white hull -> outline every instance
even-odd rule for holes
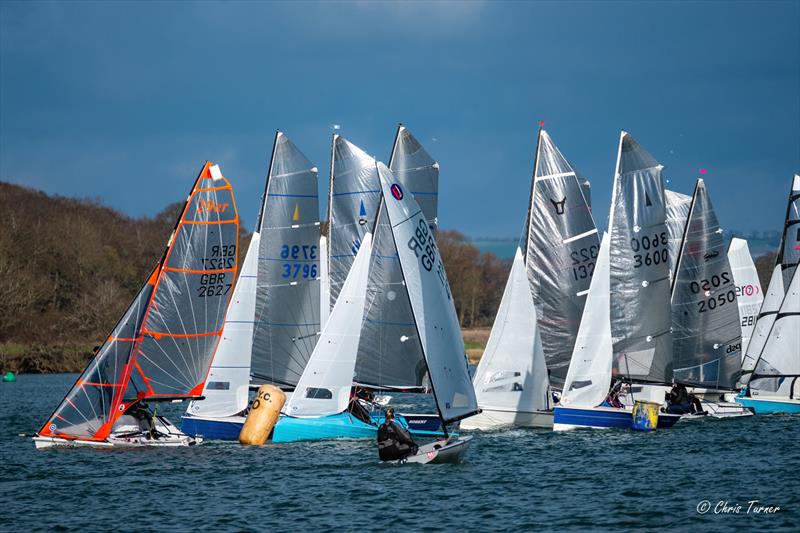
[[[451,437],[444,441],[440,441],[420,446],[416,454],[395,462],[399,464],[431,464],[460,463],[469,446],[472,436],[459,436],[457,437]]]
[[[753,410],[736,403],[730,402],[716,402],[705,400],[701,400],[701,404],[703,408],[703,413],[695,413],[684,415],[684,418],[690,419],[699,418],[726,418],[750,416],[754,415]]]
[[[162,417],[156,417],[156,430],[153,435],[140,429],[138,425],[122,425],[114,428],[113,432],[103,441],[97,441],[77,439],[67,439],[59,437],[34,436],[33,440],[37,449],[44,449],[56,447],[83,447],[106,448],[155,447],[176,447],[193,446],[203,441],[201,437],[191,437],[181,432],[178,428]]]
[[[538,428],[553,429],[553,411],[518,411],[496,410],[489,408],[482,408],[482,412],[466,419],[460,423],[460,429],[465,430],[481,430],[486,431],[508,426]]]

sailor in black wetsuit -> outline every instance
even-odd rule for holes
[[[386,410],[385,421],[378,429],[377,438],[380,460],[385,461],[399,460],[417,453],[418,447],[411,437],[407,430],[394,421],[394,409],[390,408]]]

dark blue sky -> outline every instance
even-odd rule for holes
[[[241,215],[253,226],[275,129],[283,129],[320,169],[321,192],[326,191],[331,124],[342,124],[341,133],[380,159],[387,159],[397,121],[405,122],[441,164],[440,223],[473,236],[518,236],[526,210],[537,120],[541,119],[562,151],[592,182],[597,224],[605,226],[619,130],[624,127],[663,164],[672,188],[690,194],[699,167],[710,169],[705,179],[722,224],[727,228],[780,229],[791,175],[800,170],[800,2],[685,2],[387,3],[54,2],[0,2],[0,179],[68,196],[94,196],[132,215],[155,214],[166,204],[183,198],[205,159],[219,163],[234,186]]]

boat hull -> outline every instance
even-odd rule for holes
[[[800,414],[800,400],[796,399],[782,398],[778,397],[772,398],[737,397],[736,402],[744,406],[753,410],[755,414],[785,413],[792,414]]]
[[[460,428],[463,430],[481,430],[486,431],[508,426],[553,429],[554,415],[553,411],[517,411],[497,410],[489,408],[482,408],[482,412],[466,419],[461,422]]]
[[[188,435],[201,436],[206,439],[237,441],[245,420],[244,416],[217,417],[201,417],[194,415],[183,415],[181,423],[181,430]],[[402,414],[397,417],[406,421],[406,425],[413,436],[442,436],[441,427],[441,422],[437,415],[419,414]],[[320,437],[324,439],[331,438],[367,438],[374,436],[374,432],[366,437],[360,436],[361,430],[352,427],[348,428],[347,424],[333,424],[329,421],[320,422],[324,426],[331,426],[322,433],[345,433],[344,435],[335,437]],[[383,422],[384,416],[382,412],[374,412],[370,415],[376,429]],[[317,418],[304,418],[310,426],[317,423],[313,421],[325,419],[329,417],[319,417]],[[356,418],[348,415],[354,420],[368,426]],[[320,440],[317,438],[312,438],[303,440]],[[279,423],[282,419],[287,417],[281,416]]]
[[[290,417],[282,415],[273,429],[272,442],[277,443],[304,441],[338,439],[365,439],[376,438],[378,426],[366,423],[355,417],[349,413],[345,412],[334,415],[317,417]]]
[[[201,443],[203,439],[185,434],[163,417],[156,417],[156,437],[152,436],[138,427],[125,425],[118,427],[103,441],[96,441],[80,439],[69,439],[36,435],[33,440],[37,449],[43,449],[59,447],[127,448],[138,447],[178,447],[193,446]]]
[[[617,429],[633,429],[633,417],[632,410],[626,408],[600,407],[586,408],[557,406],[554,411],[554,419],[553,430],[558,431],[565,431],[581,428]],[[659,413],[657,429],[666,429],[672,427],[681,417],[680,415],[664,413]]]
[[[453,464],[462,462],[465,454],[469,446],[472,436],[452,436],[445,440],[432,443],[420,446],[416,454],[397,461],[390,461],[399,464],[445,464],[449,463]]]
[[[703,418],[730,418],[750,416],[754,416],[754,410],[750,407],[746,407],[737,403],[720,401],[720,402],[705,400],[700,400],[703,410],[701,413],[691,413],[683,416],[688,419]]]

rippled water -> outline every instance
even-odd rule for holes
[[[661,527],[722,531],[733,528],[796,531],[800,522],[800,416],[768,416],[734,420],[682,421],[671,430],[647,434],[618,431],[581,431],[564,434],[520,429],[477,435],[463,465],[379,466],[375,444],[364,441],[315,442],[246,449],[235,443],[207,442],[198,447],[182,449],[95,450],[87,449],[36,451],[28,436],[37,430],[73,381],[75,375],[24,375],[15,384],[0,383],[0,445],[3,461],[0,489],[0,529],[14,531],[63,529],[148,531],[197,529],[220,530],[389,530],[650,529]],[[777,514],[746,514],[749,499],[782,508]],[[740,513],[714,514],[719,501],[742,505]],[[696,509],[701,501],[709,500],[713,508],[703,516]],[[407,395],[392,404],[402,406],[420,399]],[[180,406],[169,406],[175,423],[179,418]]]

